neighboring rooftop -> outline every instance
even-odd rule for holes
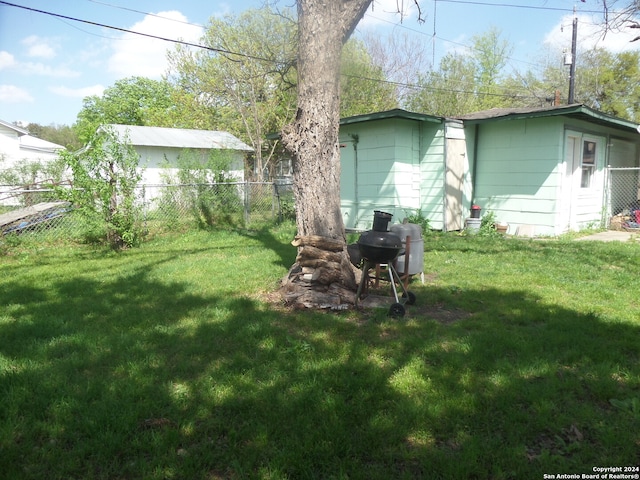
[[[30,150],[47,153],[55,153],[61,150],[65,150],[64,146],[47,141],[30,135],[29,131],[12,123],[0,120],[0,125],[16,132],[20,148]]]
[[[634,131],[638,131],[638,124],[624,119],[603,113],[581,104],[573,104],[569,105],[540,107],[536,108],[495,108],[454,117],[465,122],[476,123],[493,120],[501,119],[505,120],[557,116],[563,115],[608,126],[615,126]]]
[[[43,152],[54,153],[58,151],[67,149],[64,146],[57,144],[29,135],[24,135],[19,138],[20,142],[20,148]]]
[[[159,127],[137,126],[111,124],[99,128],[112,128],[120,138],[128,137],[128,142],[135,146],[147,146],[202,149],[221,149],[245,151],[253,151],[253,148],[243,142],[228,132],[190,129],[182,129]]]
[[[0,126],[3,126],[12,130],[16,132],[18,136],[27,135],[30,133],[25,129],[20,127],[12,123],[6,121],[0,120]]]

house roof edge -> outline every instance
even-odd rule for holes
[[[9,122],[4,121],[0,119],[0,125],[1,125],[8,128],[14,130],[17,134],[18,132],[18,136],[29,135],[29,131],[23,128],[17,126]]]
[[[340,125],[346,125],[384,119],[398,118],[424,122],[439,123],[444,123],[444,118],[442,117],[409,111],[402,109],[393,109],[389,110],[357,115],[349,117],[340,118]]]
[[[97,132],[112,130],[121,138],[125,136],[129,137],[129,143],[135,146],[143,146],[173,148],[188,148],[223,149],[248,152],[253,152],[254,149],[227,131],[191,129],[186,129],[167,127],[144,126],[115,124],[103,124],[98,127]]]
[[[456,117],[466,123],[484,123],[492,121],[507,120],[514,120],[555,116],[567,116],[581,119],[594,121],[601,124],[612,125],[633,131],[637,131],[639,125],[634,122],[607,114],[594,109],[583,104],[571,104],[557,107],[527,108],[499,108],[482,111]]]

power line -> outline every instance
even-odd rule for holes
[[[273,59],[268,59],[248,54],[240,53],[190,42],[182,40],[168,38],[122,28],[100,23],[68,16],[51,12],[15,4],[0,0],[0,4],[18,8],[63,19],[100,27],[133,34],[150,38],[179,44],[224,54],[242,57],[249,59],[269,62],[273,62]]]
[[[112,4],[95,0],[87,0],[89,2],[110,7],[113,8],[149,16],[160,18],[160,19],[172,21],[177,23],[181,23],[186,25],[204,28],[204,25],[194,23],[177,19],[168,18],[152,13]]]
[[[572,13],[574,9],[555,7],[536,6],[516,4],[498,3],[493,3],[474,0],[436,0],[440,3],[447,3],[462,4],[497,7],[504,7],[526,9],[567,12]],[[580,11],[587,13],[601,14],[603,11],[585,10]]]
[[[272,62],[275,60],[248,54],[241,53],[194,43],[176,39],[172,39],[155,35],[138,32],[123,28],[81,19],[51,12],[15,4],[2,0],[0,0],[0,4],[14,7],[59,18],[133,34],[150,38],[184,45],[224,54],[238,56],[250,59],[268,62]],[[91,2],[140,14],[152,16],[166,20],[173,21],[196,27],[204,27],[201,25],[174,19],[170,19],[151,13],[125,7],[119,6],[96,0],[87,0]],[[532,7],[519,5],[501,4],[496,4],[467,0],[438,0],[439,2],[460,3],[506,7],[531,8],[549,10],[571,11],[571,10],[547,7]],[[401,25],[396,24],[387,20],[372,16],[378,20],[389,23],[415,33],[426,35],[424,32]],[[474,47],[437,36],[436,36],[435,38],[445,42],[471,49]],[[541,66],[535,63],[509,57],[509,60],[533,66]]]
[[[447,39],[443,37],[418,30],[407,26],[403,24],[398,24],[389,20],[367,13],[364,15],[366,15],[378,21],[392,25],[396,28],[401,28],[410,32],[425,36],[432,40],[436,39],[442,42],[448,43],[456,46],[463,47],[469,50],[474,50],[475,48],[471,45]],[[536,62],[532,62],[515,58],[508,56],[508,60],[535,67],[544,67],[545,65]],[[435,59],[435,50],[433,56]],[[497,4],[490,4],[495,6]],[[439,2],[443,0],[438,0]]]
[[[535,100],[539,100],[539,98],[532,95],[524,95],[517,93],[501,93],[477,91],[449,88],[435,87],[424,85],[401,82],[354,75],[346,74],[342,73],[341,76],[361,80],[383,83],[398,87],[406,88],[414,90],[420,90],[467,95],[480,96],[486,96],[508,98],[524,100],[530,99]]]
[[[68,16],[11,3],[3,0],[0,0],[0,5],[4,5],[22,9],[58,18],[114,30],[178,44],[189,46],[228,55],[233,55],[243,57],[249,59],[270,62],[274,62],[274,60],[212,47],[185,41],[167,38],[135,31],[100,23]],[[390,81],[381,79],[376,79],[352,75],[342,74],[342,76],[364,80],[375,81],[401,87],[413,89],[421,89],[435,91],[442,91],[451,93],[496,96],[512,98],[536,98],[531,96],[501,94],[485,92],[475,92],[460,90],[437,88],[420,85]],[[154,15],[148,13],[122,7],[123,9],[132,11],[146,15]],[[93,0],[88,0],[97,3],[103,3]],[[104,3],[104,5],[115,7],[115,6]],[[446,0],[455,3],[455,0]],[[466,3],[461,1],[457,3]]]

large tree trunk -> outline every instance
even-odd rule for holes
[[[339,85],[340,59],[342,46],[366,10],[372,0],[298,0],[299,41],[298,64],[298,106],[295,122],[282,131],[283,143],[293,156],[294,182],[298,236],[295,244],[298,248],[298,256],[285,282],[285,298],[295,306],[309,308],[346,308],[355,302],[356,277],[347,253],[344,226],[340,209],[340,154],[338,141],[340,113]]]

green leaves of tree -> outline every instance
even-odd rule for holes
[[[107,124],[167,126],[168,118],[175,116],[175,106],[178,93],[173,85],[166,81],[159,81],[141,77],[131,77],[119,81],[105,90],[102,96],[89,96],[84,99],[82,109],[79,113],[76,128],[79,138],[85,143],[91,139],[99,127]]]
[[[139,207],[136,201],[136,187],[142,176],[142,172],[138,169],[139,157],[126,138],[121,138],[112,130],[104,127],[91,138],[88,148],[81,152],[75,154],[64,152],[60,155],[71,170],[73,179],[73,189],[60,189],[59,193],[73,203],[77,210],[88,222],[93,223],[95,235],[100,238],[102,229],[107,241],[115,250],[134,246],[140,239],[142,231],[140,226]]]
[[[550,52],[547,59],[537,68],[522,72],[515,70],[507,71],[512,49],[496,29],[491,29],[484,34],[473,37],[473,44],[470,49],[447,54],[441,60],[438,68],[420,76],[418,82],[419,88],[410,96],[407,106],[411,110],[444,116],[454,116],[497,107],[535,107],[553,104],[557,91],[561,102],[566,102],[569,82],[568,67],[560,64],[561,52]],[[603,49],[578,52],[576,67],[576,101],[606,113],[635,121],[639,120],[640,102],[640,51],[613,53]]]
[[[342,54],[341,77],[341,117],[345,117],[379,111],[389,110],[398,106],[397,93],[395,88],[392,84],[387,82],[382,68],[374,63],[363,42],[352,38],[344,45]]]
[[[183,89],[196,95],[200,103],[207,108],[216,119],[216,129],[229,131],[253,146],[255,154],[253,171],[260,180],[269,160],[269,147],[265,140],[266,134],[279,131],[291,118],[295,109],[295,73],[293,69],[296,55],[296,22],[288,11],[278,13],[265,8],[257,10],[249,10],[237,16],[228,16],[220,19],[212,18],[202,41],[207,46],[219,51],[203,50],[194,51],[180,46],[168,56],[172,67],[172,80]]]

